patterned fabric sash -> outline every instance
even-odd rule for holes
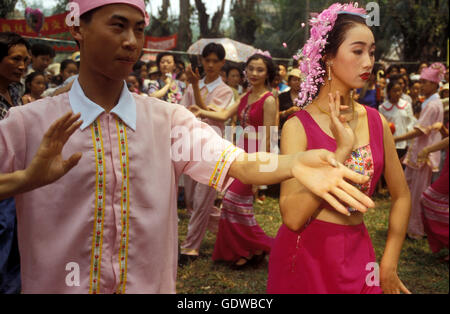
[[[448,194],[441,194],[436,191],[430,186],[422,195],[421,200],[424,212],[424,216],[428,219],[444,223],[449,224],[449,198]]]

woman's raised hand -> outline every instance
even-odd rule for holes
[[[342,152],[344,154],[348,155],[352,151],[355,140],[355,135],[353,131],[346,120],[344,116],[340,115],[341,110],[349,108],[341,105],[341,97],[339,91],[337,91],[335,96],[329,93],[329,105],[331,122],[330,124],[330,128],[336,141],[337,147],[336,153]]]

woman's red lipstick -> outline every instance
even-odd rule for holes
[[[360,76],[362,80],[366,80],[365,81],[369,80],[370,76],[370,73],[366,72],[368,73],[365,73]]]

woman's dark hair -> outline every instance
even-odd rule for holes
[[[278,71],[273,62],[272,59],[260,54],[255,54],[249,58],[246,63],[245,66],[247,68],[251,61],[257,60],[261,59],[264,63],[266,66],[268,75],[268,79],[266,81],[266,85],[270,85],[276,76]]]
[[[25,94],[31,93],[31,84],[35,77],[39,76],[40,75],[44,77],[45,80],[45,74],[42,72],[38,71],[34,71],[27,76],[25,80]]]
[[[67,59],[63,61],[60,64],[60,73],[61,73],[66,69],[69,64],[73,64],[73,65],[77,66],[77,63],[74,61],[70,59]]]
[[[136,72],[133,72],[128,75],[128,76],[132,76],[135,77],[139,85],[139,91],[142,92],[143,90],[143,81],[140,77],[140,74]]]
[[[26,50],[30,50],[30,46],[29,44],[24,38],[17,34],[12,32],[0,32],[0,63],[3,59],[3,58],[9,55],[9,51],[11,47],[18,45],[23,45],[28,49]]]
[[[357,25],[363,25],[367,27],[366,20],[362,17],[357,15],[349,14],[338,14],[335,24],[333,28],[328,35],[327,43],[324,48],[322,55],[331,58],[335,57],[340,47],[345,40],[346,33],[352,28]],[[323,69],[327,69],[326,65],[323,59],[320,59],[319,63]],[[320,92],[321,86],[319,85],[317,92],[312,98],[314,99]],[[322,77],[328,74],[324,73]]]
[[[389,99],[390,92],[394,87],[396,85],[400,85],[397,78],[397,80],[394,80],[390,79],[390,80],[386,87],[386,92]]]
[[[209,43],[209,44],[205,46],[202,52],[202,57],[205,58],[212,54],[214,54],[218,57],[220,61],[224,60],[225,58],[226,53],[224,48],[223,45],[214,43]]]
[[[179,61],[178,60],[175,54],[168,52],[162,52],[157,55],[157,60],[156,60],[158,68],[160,67],[160,63],[163,57],[168,56],[172,56],[175,64]]]
[[[144,65],[146,66],[148,65],[144,62],[140,60],[138,60],[133,66],[133,72],[138,73],[138,71],[142,71],[141,70]]]

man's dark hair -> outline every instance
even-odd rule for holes
[[[228,77],[230,72],[233,70],[237,70],[238,71],[241,78],[243,77],[243,72],[241,68],[239,66],[235,65],[231,65],[226,68],[226,76]]]
[[[89,24],[91,22],[93,14],[97,11],[100,7],[91,10],[84,13],[80,16],[80,20],[86,24]],[[76,39],[75,41],[76,43],[78,48],[80,48],[79,42]]]
[[[47,55],[51,57],[49,58],[53,58],[55,57],[55,53],[54,49],[50,46],[46,44],[37,43],[32,45],[31,50],[32,56],[37,57],[43,55]]]
[[[202,52],[202,57],[205,58],[212,54],[214,54],[218,57],[220,61],[224,60],[225,58],[226,53],[224,47],[220,44],[213,43],[209,43],[209,44],[205,46]]]
[[[0,32],[0,63],[3,59],[3,58],[9,55],[9,51],[11,47],[18,45],[23,45],[28,49],[26,50],[30,50],[30,46],[29,44],[24,38],[17,34],[12,32]]]

